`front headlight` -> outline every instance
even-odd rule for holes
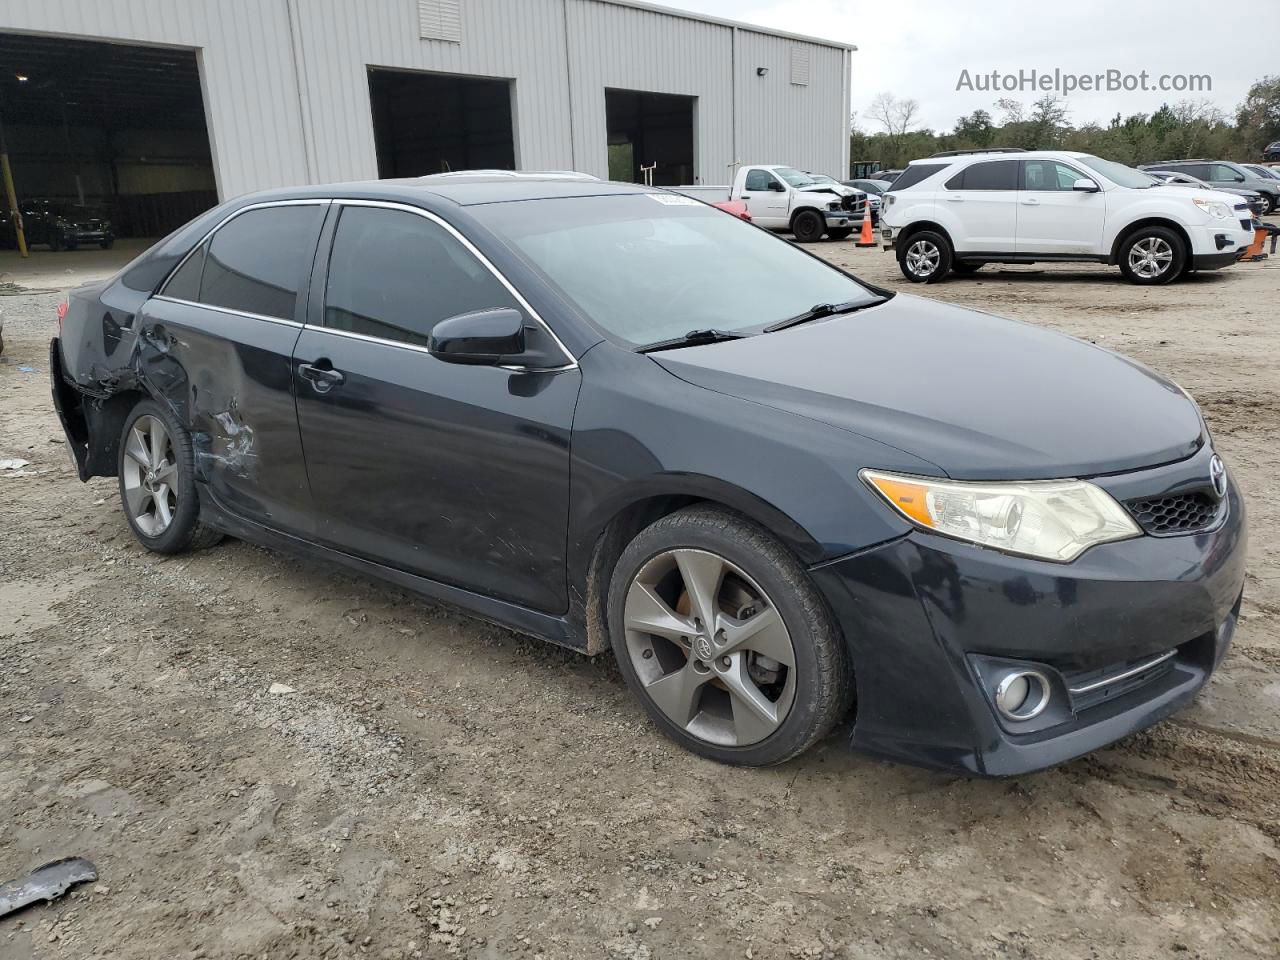
[[[862,479],[910,522],[926,530],[1006,552],[1057,562],[1068,563],[1093,545],[1139,536],[1141,531],[1125,510],[1107,493],[1092,483],[1076,480],[985,483],[947,481],[862,470]]]
[[[1226,204],[1218,201],[1212,201],[1200,198],[1193,198],[1192,202],[1203,211],[1213,217],[1219,219],[1227,219],[1231,217],[1231,210]]]

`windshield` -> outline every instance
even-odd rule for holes
[[[1093,156],[1083,156],[1075,159],[1099,173],[1118,186],[1137,189],[1146,189],[1156,185],[1152,178],[1147,174],[1125,165]]]
[[[470,208],[476,217],[512,245],[603,331],[638,347],[705,329],[754,332],[823,303],[872,302],[880,298],[850,277],[778,237],[695,200],[670,194],[631,194],[546,199],[490,204]]]
[[[801,187],[811,185],[817,182],[812,176],[792,168],[781,167],[774,169],[774,173],[788,183],[791,187]]]

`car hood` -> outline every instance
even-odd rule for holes
[[[814,193],[827,192],[841,197],[856,196],[862,192],[862,191],[842,185],[821,183],[817,183],[795,188],[799,192],[810,192]]]
[[[883,305],[769,334],[655,354],[652,358],[675,376],[701,387],[802,415],[888,444],[928,461],[954,479],[1042,479],[1115,473],[1184,459],[1201,446],[1203,426],[1197,408],[1177,386],[1131,360],[1088,343],[1024,323],[906,295],[897,295]]]

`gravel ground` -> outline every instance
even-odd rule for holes
[[[1158,289],[1133,288],[1105,268],[994,269],[910,292],[1041,323],[1119,349],[1174,377],[1198,397],[1250,503],[1250,571],[1235,649],[1196,705],[1156,728],[1046,773],[994,782],[930,773],[850,754],[846,726],[796,762],[763,771],[723,768],[675,749],[646,722],[607,657],[593,660],[511,634],[357,576],[235,541],[176,559],[149,555],[134,542],[119,511],[114,480],[78,483],[67,466],[48,392],[46,351],[58,296],[0,285],[6,352],[0,360],[0,457],[31,461],[0,479],[0,879],[68,854],[94,859],[102,878],[55,903],[0,921],[0,957],[758,958],[797,957],[1274,958],[1280,951],[1280,499],[1280,377],[1276,258]],[[815,248],[877,283],[907,290],[889,254],[841,243]]]

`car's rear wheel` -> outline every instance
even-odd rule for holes
[[[190,436],[169,410],[151,399],[137,403],[126,420],[119,446],[118,474],[121,499],[129,525],[143,546],[158,553],[172,554],[213,545],[222,539],[222,534],[198,522],[199,504],[195,487],[193,450]]]
[[[659,520],[640,533],[623,552],[612,577],[608,601],[611,642],[622,673],[652,719],[668,736],[693,752],[718,761],[752,766],[778,763],[795,756],[824,736],[847,711],[853,690],[845,645],[828,609],[797,559],[764,529],[739,515],[712,506],[691,507]]]
[[[818,242],[826,231],[826,224],[824,218],[815,210],[803,210],[796,215],[792,222],[792,231],[797,242],[804,243],[811,243]]]
[[[1126,238],[1119,251],[1119,265],[1122,273],[1129,282],[1141,285],[1158,285],[1171,282],[1182,274],[1187,260],[1185,244],[1178,234],[1165,227],[1154,226],[1141,228]]]
[[[1270,194],[1260,193],[1262,208],[1261,215],[1266,216],[1275,211],[1277,203],[1276,197]]]
[[[924,230],[910,235],[899,247],[898,258],[900,268],[908,280],[919,283],[931,283],[943,279],[952,268],[953,252],[948,239],[935,231]]]

